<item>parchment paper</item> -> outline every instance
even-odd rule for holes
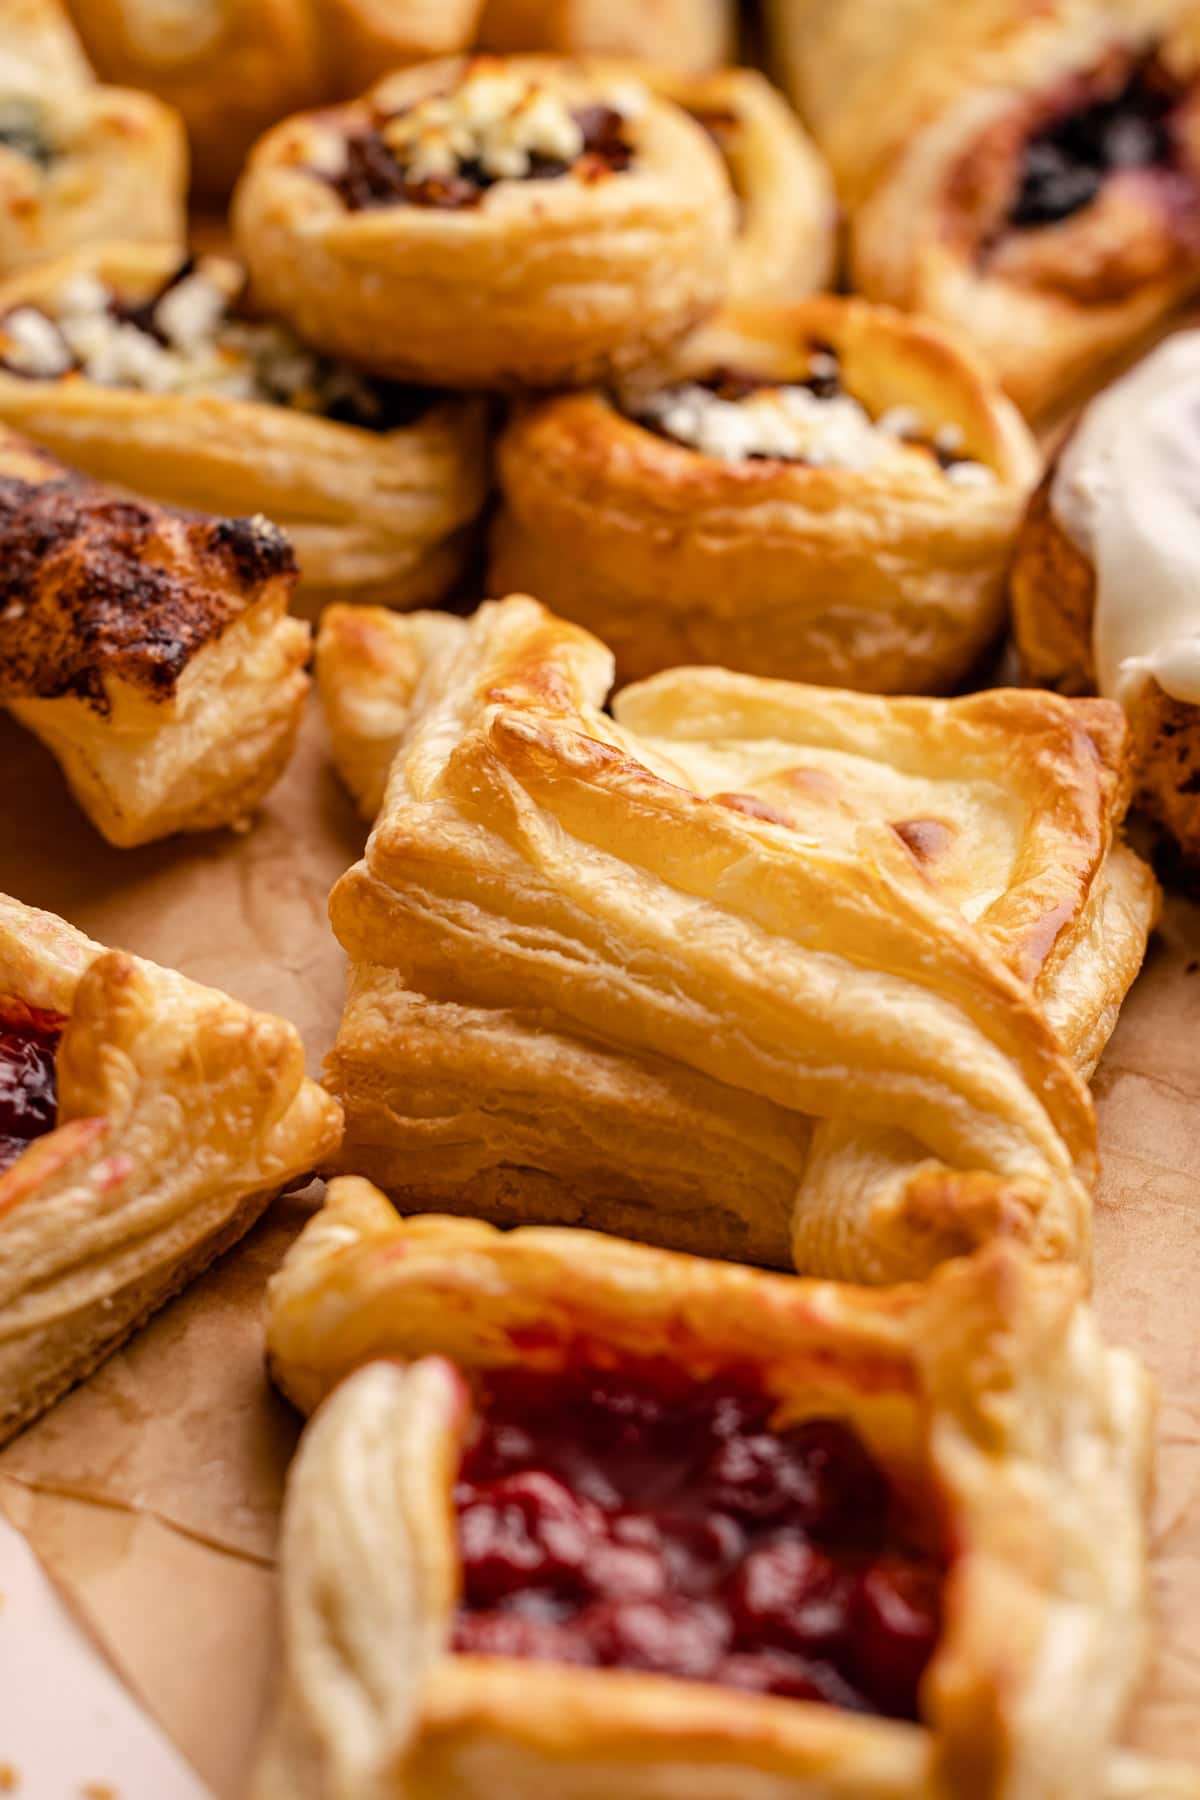
[[[220,1800],[239,1795],[271,1660],[272,1538],[284,1472],[297,1424],[262,1378],[260,1324],[263,1281],[312,1202],[293,1198],[277,1205],[247,1242],[154,1321],[128,1348],[0,1455],[0,1505],[21,1528],[132,1688],[164,1725]],[[1131,1731],[1134,1742],[1167,1754],[1200,1755],[1200,1229],[1200,911],[1176,895],[1096,1079],[1105,1172],[1097,1218],[1097,1298],[1110,1335],[1138,1348],[1158,1373],[1164,1396],[1154,1542],[1160,1647]],[[132,853],[106,850],[73,807],[48,756],[7,721],[0,723],[0,753],[6,772],[6,839],[0,854],[0,885],[64,915],[99,938],[158,958],[294,1019],[304,1034],[314,1072],[335,1031],[342,995],[342,958],[325,922],[328,887],[357,852],[363,834],[324,760],[323,731],[314,709],[295,762],[250,835],[177,842]]]

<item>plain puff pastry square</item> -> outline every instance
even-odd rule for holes
[[[208,519],[121,497],[8,434],[0,442],[0,702],[47,744],[92,823],[111,843],[125,848],[179,831],[197,831],[237,822],[251,812],[282,772],[291,753],[308,689],[309,626],[287,614],[296,565],[286,536],[264,518]]]
[[[482,607],[470,621],[341,609],[326,613],[317,656],[338,759],[370,813],[393,748],[399,745],[365,855],[334,888],[330,917],[353,963],[348,1004],[327,1073],[348,1114],[344,1168],[368,1174],[405,1206],[477,1213],[499,1221],[587,1223],[679,1248],[879,1282],[912,1276],[1000,1231],[1028,1241],[1042,1256],[1086,1256],[1095,1165],[1095,1121],[1085,1082],[1141,960],[1157,899],[1152,876],[1115,837],[1129,795],[1124,724],[1116,707],[1032,692],[993,692],[953,701],[881,699],[700,669],[674,670],[620,693],[605,715],[612,660],[600,642],[520,596]]]
[[[1143,1656],[1149,1381],[1128,1353],[1102,1348],[1075,1270],[1037,1265],[1014,1245],[996,1244],[940,1270],[931,1282],[882,1293],[681,1257],[578,1231],[494,1228],[440,1217],[403,1221],[365,1181],[339,1180],[272,1282],[268,1340],[273,1375],[306,1412],[322,1405],[291,1474],[282,1533],[282,1654],[278,1699],[251,1791],[255,1800],[322,1800],[343,1795],[448,1800],[554,1795],[556,1800],[754,1796],[758,1800],[1083,1800],[1109,1793],[1196,1792],[1142,1780],[1128,1761],[1110,1773],[1109,1749]],[[935,1522],[949,1556],[940,1640],[921,1684],[917,1725],[653,1674],[451,1654],[448,1645],[460,1578],[450,1497],[472,1408],[462,1377],[514,1364],[549,1372],[583,1359],[602,1368],[658,1358],[693,1376],[748,1370],[778,1403],[775,1427],[816,1416],[847,1419],[917,1516]]]
[[[305,1076],[302,1046],[293,1026],[137,957],[101,947],[58,918],[0,895],[0,1023],[31,1008],[58,1018],[56,1127],[35,1138],[0,1175],[0,1441],[10,1436],[91,1370],[153,1311],[245,1232],[274,1195],[330,1153],[339,1142],[341,1119],[337,1103]]]

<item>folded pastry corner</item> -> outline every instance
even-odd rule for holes
[[[776,43],[798,105],[830,161],[848,214],[855,284],[870,296],[959,325],[985,351],[1023,410],[1043,417],[1074,396],[1200,285],[1200,33],[1192,0],[1051,0],[1036,6],[1013,6],[1009,0],[910,0],[839,0],[837,6],[775,0]]]
[[[1102,1346],[1076,1269],[1038,1265],[1016,1245],[996,1244],[889,1293],[751,1271],[575,1231],[495,1228],[445,1217],[402,1220],[365,1181],[337,1180],[272,1283],[268,1335],[272,1373],[305,1412],[317,1409],[289,1479],[281,1544],[282,1643],[276,1696],[251,1789],[256,1800],[325,1800],[342,1793],[494,1795],[496,1791],[615,1794],[635,1766],[644,1795],[748,1791],[825,1800],[967,1800],[1050,1793],[1069,1767],[1073,1800],[1100,1800],[1136,1774],[1129,1759],[1111,1776],[1112,1745],[1145,1653],[1145,1516],[1153,1386],[1133,1357]]]
[[[673,1247],[879,1282],[916,1275],[998,1233],[1019,1237],[1046,1257],[1086,1257],[1095,1159],[1093,1110],[1084,1084],[1141,960],[1158,899],[1152,875],[1118,838],[1129,789],[1124,726],[1118,708],[1030,691],[986,693],[959,700],[887,700],[703,669],[674,670],[622,692],[605,714],[613,661],[602,644],[523,596],[485,605],[468,621],[334,611],[320,633],[321,680],[339,752],[360,802],[376,803],[389,735],[394,754],[366,855],[334,887],[330,918],[352,964],[349,999],[327,1074],[348,1115],[342,1167],[369,1175],[406,1207],[477,1213],[501,1222],[588,1223]]]
[[[59,918],[0,895],[0,1442],[19,1430],[119,1345],[148,1315],[246,1232],[274,1195],[312,1169],[336,1148],[342,1126],[338,1103],[305,1076],[303,1052],[294,1026],[139,958],[95,944]]]
[[[116,494],[8,433],[0,444],[0,703],[47,744],[92,823],[112,843],[126,848],[175,832],[209,829],[246,818],[277,779],[289,759],[309,686],[310,627],[287,614],[296,565],[287,537],[264,517],[214,519],[172,511]]]

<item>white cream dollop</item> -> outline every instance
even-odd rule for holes
[[[1051,488],[1051,510],[1062,528],[1094,566],[1096,587],[1093,642],[1099,692],[1128,707],[1151,676],[1173,699],[1200,706],[1200,332],[1177,333],[1091,404],[1062,454]]]

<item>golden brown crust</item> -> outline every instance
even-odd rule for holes
[[[337,1144],[342,1120],[336,1103],[304,1077],[303,1054],[295,1028],[157,966],[95,944],[57,918],[0,895],[0,993],[67,1016],[57,1055],[58,1124],[33,1142],[0,1177],[0,1440],[10,1435],[111,1351],[144,1317],[246,1230],[274,1193],[305,1173]]]
[[[1057,520],[1051,504],[1053,467],[1035,494],[1017,539],[1011,574],[1014,636],[1024,667],[1032,677],[1070,695],[1094,692],[1096,677],[1092,638],[1096,586],[1094,566]],[[1165,829],[1188,865],[1200,865],[1200,708],[1168,695],[1152,677],[1138,693],[1129,717],[1137,803]]]
[[[855,282],[868,294],[957,324],[984,348],[1022,410],[1041,417],[1090,384],[1109,360],[1134,343],[1197,285],[1196,221],[1200,195],[1200,117],[1195,100],[1200,41],[1189,0],[1128,0],[1118,8],[1097,0],[1059,0],[1015,8],[1005,0],[983,0],[964,8],[949,0],[915,0],[900,8],[885,0],[851,0],[832,8],[776,0],[777,36],[802,108],[833,167],[850,217]],[[1093,95],[1114,93],[1151,52],[1184,97],[1174,129],[1173,171],[1159,180],[1121,169],[1088,205],[1048,226],[1005,230],[1023,145],[1048,120]]]
[[[483,48],[500,51],[552,51],[560,53],[599,52],[637,57],[657,66],[688,73],[713,69],[729,59],[733,47],[734,25],[728,0],[658,0],[650,7],[641,0],[484,0],[477,39]]]
[[[929,425],[958,427],[965,455],[983,463],[996,477],[989,487],[956,487],[930,455],[864,468],[812,467],[770,459],[724,462],[645,429],[600,392],[551,397],[520,409],[500,439],[499,468],[504,504],[493,533],[489,586],[493,594],[527,590],[605,639],[616,655],[619,682],[684,662],[709,662],[754,673],[891,693],[945,691],[963,678],[1001,629],[1009,548],[1039,462],[1033,441],[981,362],[940,329],[859,300],[821,296],[786,307],[731,309],[689,340],[672,375],[685,379],[728,367],[767,379],[804,379],[809,344],[830,345],[839,355],[845,389],[875,417],[899,406],[917,410]]]
[[[405,606],[434,604],[451,590],[471,557],[474,524],[486,498],[489,477],[487,412],[479,399],[431,393],[410,422],[393,430],[369,430],[289,407],[200,392],[158,393],[104,385],[76,373],[62,380],[36,381],[0,369],[0,418],[91,474],[159,502],[217,512],[262,512],[285,527],[296,548],[304,609],[312,613],[329,600],[361,600]],[[28,303],[54,311],[56,297],[75,276],[95,274],[133,305],[156,293],[179,266],[171,248],[117,243],[61,259],[0,286],[0,312]],[[213,268],[237,284],[237,265],[218,262]]]
[[[1036,1243],[1045,1256],[1081,1254],[1086,1235],[1090,1108],[1069,1064],[1090,1070],[1140,961],[1157,902],[1151,875],[1116,839],[1129,788],[1125,729],[1118,708],[1031,692],[988,693],[953,702],[877,699],[697,668],[664,674],[617,697],[614,722],[600,712],[610,671],[600,645],[527,600],[513,599],[424,635],[416,620],[334,612],[321,629],[321,678],[340,755],[366,808],[376,801],[389,729],[397,752],[368,854],[334,889],[331,917],[356,966],[329,1077],[348,1109],[346,1161],[413,1205],[606,1226],[661,1243],[874,1280],[900,1279],[1001,1230]],[[959,1106],[941,1086],[962,1076],[1010,1146],[1000,1154],[982,1117],[949,1155],[941,1126]],[[927,1059],[919,1021],[932,1003],[939,1017]],[[832,989],[809,984],[831,957],[840,971]]]
[[[1054,1769],[1069,1766],[1076,1800],[1104,1793],[1109,1750],[1142,1655],[1150,1383],[1128,1355],[1102,1350],[1073,1272],[1035,1268],[1010,1246],[995,1246],[918,1286],[877,1294],[677,1257],[577,1232],[522,1230],[509,1234],[450,1219],[401,1220],[365,1182],[344,1180],[292,1250],[272,1288],[268,1346],[275,1378],[308,1410],[342,1382],[307,1434],[290,1481],[283,1536],[283,1655],[279,1696],[252,1791],[256,1800],[319,1800],[340,1790],[483,1796],[502,1772],[517,1791],[585,1796],[617,1794],[636,1764],[640,1791],[662,1800],[746,1786],[775,1800],[1013,1800],[1056,1792]],[[465,1371],[530,1357],[551,1368],[582,1342],[709,1372],[736,1363],[779,1400],[779,1422],[822,1412],[849,1418],[913,1509],[935,1516],[954,1552],[942,1639],[922,1688],[920,1726],[908,1726],[628,1672],[571,1669],[447,1655],[456,1571],[448,1499],[464,1431],[463,1392],[443,1358]],[[536,1353],[521,1347],[536,1320]],[[326,1679],[334,1644],[339,1683]]]
[[[661,354],[717,305],[723,290],[734,227],[734,200],[717,151],[701,128],[670,104],[644,92],[626,127],[634,152],[629,169],[580,178],[499,181],[468,209],[398,203],[348,210],[331,178],[344,165],[347,137],[459,82],[470,63],[448,58],[398,73],[357,103],[289,119],[257,145],[235,195],[233,224],[258,295],[311,343],[383,375],[469,387],[551,386],[598,379]],[[507,58],[506,66],[580,107],[604,100],[600,72],[551,58]]]

